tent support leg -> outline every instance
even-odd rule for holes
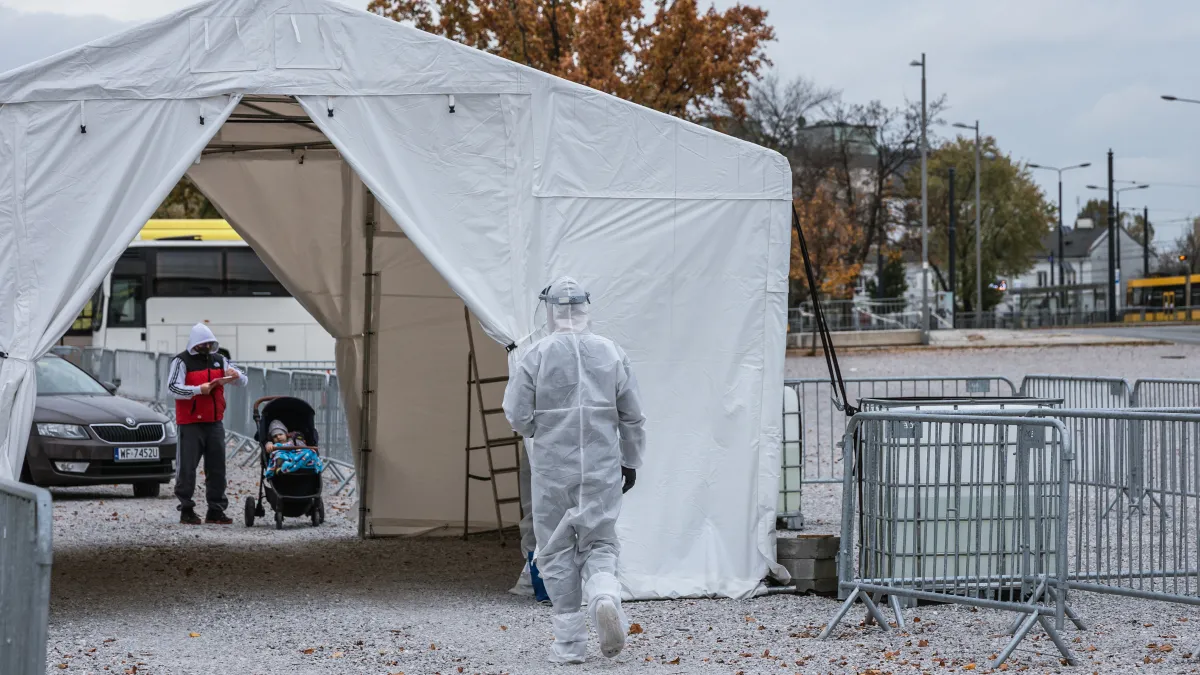
[[[371,398],[373,393],[372,384],[374,319],[375,281],[378,274],[373,267],[374,241],[377,227],[375,220],[375,200],[370,190],[364,187],[364,225],[365,247],[363,329],[361,382],[360,435],[359,462],[357,473],[359,481],[358,489],[359,511],[358,532],[360,539],[365,539],[367,535],[369,460],[371,449],[372,420],[374,408]]]

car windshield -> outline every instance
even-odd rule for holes
[[[37,391],[38,395],[108,395],[107,390],[99,383],[73,364],[59,357],[48,356],[40,359],[36,365]]]

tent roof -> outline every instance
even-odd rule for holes
[[[102,99],[184,99],[229,94],[383,95],[401,93],[525,93],[536,71],[400,23],[329,0],[210,0],[0,75],[0,103]]]

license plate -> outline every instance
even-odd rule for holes
[[[160,459],[159,448],[155,447],[120,447],[115,449],[115,461],[156,461]]]

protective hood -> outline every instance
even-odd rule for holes
[[[206,324],[196,324],[191,329],[187,346],[188,353],[196,354],[195,349],[197,345],[205,343],[213,343],[213,351],[215,351],[219,345],[217,340],[212,332]]]
[[[573,278],[563,276],[553,282],[544,295],[547,309],[547,326],[554,333],[580,333],[589,332],[590,321],[588,311],[590,300],[577,301],[581,298],[588,298],[587,293]]]
[[[289,432],[286,426],[281,420],[273,420],[268,427],[268,432],[269,436],[273,436],[275,433],[280,432],[286,435]]]

